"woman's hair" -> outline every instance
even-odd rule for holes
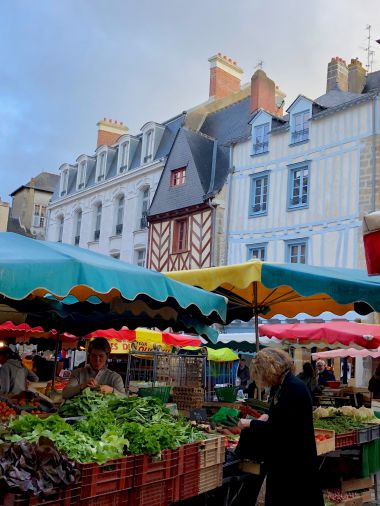
[[[13,358],[13,351],[7,346],[2,346],[4,347],[0,347],[0,355],[4,357],[8,360],[8,359]]]
[[[102,351],[108,355],[111,353],[111,347],[107,339],[101,337],[97,337],[90,341],[88,348],[88,353],[91,354],[91,352],[95,349],[99,351]]]
[[[251,375],[259,387],[263,387],[267,386],[271,387],[280,384],[286,373],[293,370],[294,368],[293,362],[291,358],[287,353],[280,349],[271,348],[267,348],[257,353],[257,354],[251,363],[250,370]]]
[[[309,377],[313,377],[315,374],[314,370],[310,362],[305,362],[303,365],[303,371],[305,375]]]

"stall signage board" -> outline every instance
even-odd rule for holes
[[[119,341],[115,339],[113,340],[109,340],[111,347],[111,354],[127,354],[132,351],[135,352],[149,352],[157,349],[157,343],[146,341],[136,341],[138,340],[132,342],[128,341]],[[158,346],[158,350],[165,352],[171,352],[173,346],[160,343]]]
[[[198,409],[194,409],[190,410],[190,420],[199,422],[203,422],[208,420],[207,413],[206,409],[202,408]]]

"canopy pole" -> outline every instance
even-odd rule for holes
[[[258,306],[258,289],[257,282],[253,282],[253,286],[254,302],[253,300],[254,308],[254,326],[255,332],[256,350],[256,354],[259,352],[260,348],[259,349],[260,344],[259,337],[259,327]],[[257,387],[257,392],[258,400],[261,400],[261,389]]]
[[[55,384],[55,380],[57,372],[58,355],[59,349],[59,341],[60,343],[59,336],[59,332],[57,332],[57,336],[55,349],[54,362],[53,374],[52,383],[52,390],[54,390]]]

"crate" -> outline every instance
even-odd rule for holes
[[[336,446],[335,437],[335,431],[331,430],[321,429],[317,429],[317,428],[313,431],[315,431],[315,435],[321,434],[324,435],[328,435],[329,437],[330,438],[323,441],[316,441],[317,455],[320,455],[328,453],[334,451]]]
[[[132,501],[132,490],[124,490],[117,492],[112,492],[108,494],[98,495],[98,496],[80,500],[80,506],[133,506],[134,504]]]
[[[225,462],[225,436],[214,436],[200,442],[199,448],[200,458],[200,469],[210,467],[216,464],[220,464]]]
[[[181,475],[177,477],[177,492],[176,501],[182,501],[193,497],[199,495],[200,471],[199,469],[194,471]]]
[[[23,493],[8,493],[2,498],[0,498],[0,502],[1,506],[75,506],[78,504],[80,493],[80,486],[76,485],[60,489],[58,489],[48,496],[44,497],[41,497]]]
[[[342,480],[341,483],[340,490],[341,488],[342,493],[350,492],[367,489],[371,488],[373,485],[371,476],[367,478],[354,478],[346,480]]]
[[[355,445],[357,444],[357,433],[356,431],[352,431],[347,433],[341,434],[336,434],[335,437],[335,443],[336,449]]]
[[[223,464],[218,464],[201,470],[200,469],[199,486],[199,495],[204,493],[222,486],[223,482]]]
[[[190,473],[194,471],[198,471],[200,467],[201,457],[200,442],[196,442],[183,445],[178,448],[178,475],[184,475]]]
[[[130,504],[132,506],[168,506],[177,500],[178,495],[177,482],[177,477],[166,480],[147,484],[137,487],[131,491]]]
[[[159,386],[155,387],[151,387],[139,388],[138,395],[142,397],[154,397],[160,399],[164,404],[168,402],[170,395],[171,387],[169,386]]]
[[[134,477],[133,483],[135,488],[152,483],[161,482],[178,476],[179,456],[179,449],[176,450],[163,450],[161,453],[161,458],[153,458],[147,455],[143,454],[135,456]]]
[[[371,431],[371,437],[370,441],[380,438],[380,425],[378,424],[370,424],[369,427]]]
[[[215,387],[215,393],[219,402],[234,402],[236,401],[237,393],[239,388],[237,387]]]
[[[173,400],[177,405],[179,409],[183,410],[187,410],[201,408],[204,403],[204,392],[203,388],[179,387],[173,387]]]
[[[134,472],[135,456],[128,456],[108,461],[104,465],[93,464],[79,464],[77,465],[81,473],[82,478],[81,495],[81,500],[132,488]]]
[[[362,444],[370,442],[372,440],[371,437],[371,427],[363,427],[365,428],[359,429],[357,431],[357,442],[358,444]]]

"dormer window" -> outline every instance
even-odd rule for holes
[[[309,110],[294,114],[293,121],[293,126],[291,134],[291,143],[293,144],[309,140],[309,129],[310,111]]]
[[[171,174],[170,186],[173,187],[183,186],[185,184],[186,178],[186,169],[187,168],[183,167],[172,171]]]
[[[270,124],[266,122],[265,124],[256,126],[254,128],[253,151],[254,155],[260,154],[268,152]]]
[[[119,150],[119,172],[121,173],[128,169],[128,165],[129,145],[129,141],[127,141],[120,145]]]
[[[143,160],[145,164],[146,163],[152,160],[153,156],[153,131],[152,129],[147,131],[144,137],[145,138],[144,147],[144,156]]]
[[[61,175],[61,179],[60,196],[62,197],[66,195],[68,190],[68,185],[69,171],[70,170],[66,169],[62,171]]]
[[[86,167],[87,163],[84,159],[78,166],[77,181],[77,190],[83,189],[85,187],[86,173]]]
[[[103,152],[98,155],[98,159],[97,178],[97,182],[101,182],[105,179],[106,167],[106,163],[107,153]]]

